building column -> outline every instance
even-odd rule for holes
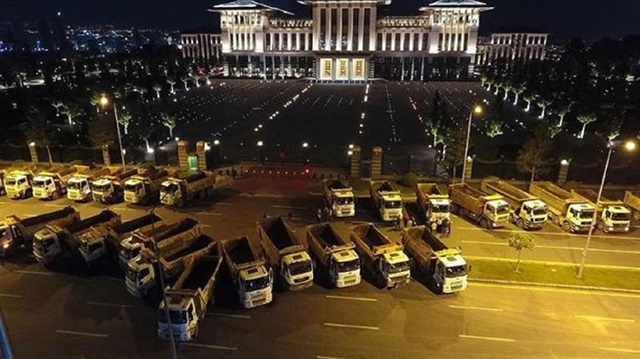
[[[412,52],[415,51],[416,51],[416,46],[414,43],[414,33],[410,32],[408,33],[409,37],[409,47],[408,51]],[[406,52],[406,49],[405,50]]]
[[[425,63],[425,58],[423,55],[421,63],[421,72],[420,81],[424,81],[424,77]]]
[[[377,49],[377,30],[376,32],[377,26],[377,6],[373,6],[371,9],[370,14],[370,22],[369,35],[370,37],[368,41],[370,42],[369,49],[371,51],[376,51]]]
[[[391,33],[391,51],[396,51],[396,33],[392,32]]]
[[[381,176],[382,162],[383,149],[379,146],[375,146],[372,150],[371,173],[371,179],[376,178]]]
[[[358,27],[359,31],[358,36],[359,41],[358,42],[358,51],[363,51],[364,45],[364,14],[365,10],[364,8],[360,8],[359,15],[359,22]]]
[[[198,169],[202,171],[206,170],[208,169],[207,162],[207,156],[205,142],[203,141],[198,141],[196,144],[196,154],[198,162]]]
[[[414,63],[415,59],[412,55],[411,60],[411,71],[410,80],[413,81],[414,79]]]
[[[354,33],[353,29],[354,23],[354,9],[350,7],[348,11],[349,26],[348,33],[347,51],[353,51],[353,41]]]
[[[314,3],[313,8],[313,21],[312,44],[312,51],[319,51],[319,46],[320,40],[319,42],[320,34],[320,26],[321,22],[320,17],[320,10],[318,5]]]
[[[468,158],[464,160],[467,161],[465,171],[463,174],[463,179],[464,181],[468,181],[470,180],[472,176],[473,164],[474,161],[473,158],[469,157]]]
[[[336,51],[342,51],[342,45],[343,27],[342,14],[344,9],[340,6],[337,9],[337,32],[336,47]]]
[[[357,179],[361,178],[361,159],[362,161],[361,152],[361,147],[356,145],[351,149],[350,164],[350,178]]]
[[[405,66],[404,57],[401,56],[401,81],[404,81],[405,73]]]
[[[178,159],[179,167],[182,169],[188,169],[188,142],[183,140],[182,141],[178,141],[177,147],[178,153]]]
[[[104,145],[103,144],[102,149],[103,162],[105,166],[110,166],[111,164],[111,160],[109,151],[109,147],[108,145]]]
[[[382,51],[386,51],[386,43],[387,35],[386,31],[384,32],[382,32],[382,41],[381,45]],[[377,34],[376,35],[377,37]]]
[[[563,160],[562,162],[561,160],[560,167],[557,182],[559,185],[563,185],[567,182],[568,174],[570,163],[571,162],[567,160]]]
[[[325,12],[326,23],[325,42],[325,46],[324,50],[327,51],[331,51],[331,33],[332,29],[331,24],[331,8],[327,8]]]

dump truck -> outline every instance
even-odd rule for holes
[[[640,191],[625,191],[624,201],[623,201],[633,212],[633,216],[634,220],[640,220]]]
[[[166,180],[168,176],[167,171],[163,170],[158,171],[148,171],[142,174],[133,176],[126,180],[124,186],[124,193],[125,201],[129,203],[140,204],[145,205],[158,198],[158,196],[162,182]]]
[[[597,208],[597,215],[596,225],[598,229],[606,233],[613,232],[629,232],[631,223],[631,212],[622,201],[618,201],[610,200],[602,196],[600,198],[600,202],[597,201],[598,193],[590,189],[572,189],[571,192],[574,197],[586,200],[595,208]]]
[[[311,225],[306,228],[307,241],[310,248],[321,266],[327,271],[330,282],[335,287],[340,288],[357,285],[361,282],[360,263],[359,257],[355,250],[355,245],[351,240],[340,236],[328,222],[315,225]]]
[[[92,185],[93,181],[112,172],[106,167],[102,168],[98,168],[84,173],[75,173],[68,179],[66,184],[67,190],[67,198],[79,202],[89,202],[92,198]]]
[[[254,243],[246,236],[225,240],[221,244],[223,253],[233,282],[236,287],[239,299],[245,309],[252,308],[270,303],[273,298],[273,270],[267,267],[267,261],[258,249],[258,244]]]
[[[370,181],[370,194],[375,207],[378,211],[380,216],[383,221],[395,221],[402,218],[403,212],[403,203],[400,195],[400,191],[394,189],[389,181]]]
[[[66,185],[69,178],[78,171],[74,165],[72,167],[55,171],[44,171],[37,174],[33,181],[33,196],[40,199],[54,200],[67,194],[67,187]]]
[[[214,240],[210,237],[201,233],[197,236],[180,243],[183,245],[156,251],[149,249],[143,249],[140,255],[129,261],[125,273],[127,290],[133,295],[137,297],[141,297],[145,296],[157,285],[159,280],[158,275],[161,271],[164,279],[172,279],[182,272],[189,260],[199,258],[203,256],[211,254],[215,248]]]
[[[121,223],[121,219],[120,215],[110,210],[103,210],[103,211],[91,217],[76,222],[64,228],[54,225],[49,225],[35,233],[33,243],[33,253],[38,262],[47,264],[78,255],[77,250],[80,243],[79,236],[86,231],[95,226],[113,227]]]
[[[160,339],[165,340],[171,339],[171,333],[176,341],[189,341],[198,336],[200,322],[204,320],[209,303],[214,304],[214,291],[217,277],[222,261],[222,256],[217,255],[204,256],[196,260],[191,259],[186,268],[177,280],[175,284],[165,291],[166,299],[160,303],[158,311],[158,335]],[[170,318],[171,331],[169,329],[169,322]]]
[[[535,196],[502,180],[483,180],[481,186],[482,191],[489,194],[493,194],[502,195],[506,201],[510,204],[511,208],[510,217],[511,222],[515,224],[520,228],[529,230],[542,228],[548,217],[547,210],[547,204]]]
[[[433,281],[438,292],[443,293],[452,293],[466,290],[467,285],[467,276],[468,268],[465,259],[462,257],[460,249],[454,248],[448,248],[446,244],[441,241],[434,235],[430,229],[424,226],[419,226],[403,229],[402,238],[402,242],[405,250],[413,259],[414,267],[426,274],[429,279]]]
[[[531,182],[529,192],[538,197],[548,205],[548,215],[550,220],[568,232],[588,232],[593,222],[595,207],[590,204],[589,201],[575,197],[570,192],[563,189],[550,182]]]
[[[22,219],[15,215],[10,215],[6,217],[4,221],[0,221],[0,256],[3,256],[10,252],[15,250],[20,247],[31,246],[34,234],[41,229],[48,225],[54,225],[60,227],[65,227],[80,220],[80,213],[73,207],[69,206],[62,209]]]
[[[275,269],[283,289],[290,290],[301,290],[312,286],[314,275],[314,264],[307,251],[307,245],[298,238],[282,217],[264,218],[257,222],[258,237],[270,266]]]
[[[449,188],[449,193],[452,203],[452,213],[460,214],[480,224],[481,227],[488,229],[505,227],[510,217],[510,206],[501,195],[489,195],[464,183],[451,184]]]
[[[330,209],[334,217],[348,217],[355,216],[355,206],[353,190],[350,186],[340,179],[327,179],[323,181],[323,187],[324,199],[326,207]]]
[[[418,205],[425,215],[425,221],[431,228],[435,228],[438,224],[445,220],[450,220],[451,202],[448,195],[441,191],[437,183],[417,183],[415,191]]]
[[[22,199],[30,197],[33,195],[33,179],[34,175],[31,171],[23,170],[15,170],[9,172],[4,179],[4,183],[7,196],[12,199]]]
[[[94,201],[98,201],[105,204],[119,203],[124,201],[124,184],[125,180],[137,174],[137,170],[134,169],[103,176],[97,179],[92,182],[92,194]]]
[[[85,263],[86,267],[90,268],[97,262],[105,257],[117,258],[120,251],[120,243],[126,238],[131,236],[133,231],[137,231],[142,234],[150,232],[154,227],[162,225],[162,218],[154,213],[150,213],[140,217],[124,222],[116,226],[110,227],[93,227],[80,236],[80,242],[79,251]]]
[[[403,248],[402,244],[395,243],[371,223],[363,223],[351,227],[350,232],[350,237],[363,261],[363,264],[372,275],[378,286],[389,289],[398,287],[408,283],[410,279],[410,261],[407,255],[403,252]]]
[[[201,227],[198,221],[190,217],[187,217],[170,225],[163,224],[156,226],[153,231],[144,232],[134,231],[131,236],[126,238],[120,243],[119,264],[121,268],[125,269],[128,261],[138,256],[144,248],[153,250],[156,246],[161,252],[166,248],[183,246],[183,243],[201,234]]]
[[[215,184],[215,175],[211,173],[199,171],[184,178],[176,177],[171,177],[162,182],[160,190],[160,202],[169,205],[174,205],[181,208],[197,197],[203,198],[207,196],[213,195]]]

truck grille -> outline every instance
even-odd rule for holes
[[[307,277],[297,278],[299,279],[294,279],[294,283],[298,284],[302,283],[306,283],[309,279],[308,275]]]

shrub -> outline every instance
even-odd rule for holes
[[[411,188],[415,187],[418,182],[418,178],[416,174],[411,172],[408,172],[401,177],[398,182],[402,186]]]

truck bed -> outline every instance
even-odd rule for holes
[[[379,231],[377,231],[373,225],[369,225],[366,227],[362,228],[357,228],[355,232],[371,250],[375,247],[385,245],[390,243],[388,239],[384,237]]]
[[[466,185],[460,185],[452,186],[451,188],[452,192],[458,192],[467,196],[472,197],[476,199],[486,196],[487,194],[481,191],[470,186],[465,184]]]
[[[207,174],[203,172],[198,172],[196,173],[191,175],[183,179],[188,183],[192,183],[202,179],[207,178]]]
[[[182,257],[192,253],[196,252],[205,248],[213,242],[212,238],[208,236],[204,235],[199,235],[194,241],[190,243],[190,245],[182,250],[164,258],[168,262],[172,262]]]
[[[184,280],[180,289],[185,289],[196,290],[204,288],[215,272],[219,261],[219,257],[209,256],[204,256],[195,262],[188,276]]]
[[[51,212],[46,213],[33,217],[26,218],[20,222],[26,227],[27,227],[44,223],[52,221],[63,218],[72,214],[75,213],[75,208],[68,206],[63,209]]]
[[[331,227],[328,223],[326,226],[313,228],[312,233],[315,236],[322,247],[327,247],[340,246],[344,244],[344,242]]]
[[[260,222],[260,225],[264,230],[267,235],[278,251],[280,251],[291,246],[295,245],[292,237],[291,239],[290,234],[287,230],[286,225],[281,217],[276,217],[278,218],[273,218],[264,220]]]
[[[116,213],[109,210],[105,210],[96,215],[74,223],[66,227],[66,230],[71,233],[75,233],[89,228],[96,225],[107,222],[118,216]]]
[[[373,183],[374,187],[373,189],[377,192],[394,192],[395,190],[387,180],[380,185],[376,187],[377,184]]]
[[[231,260],[233,262],[237,265],[253,262],[258,259],[254,255],[251,247],[249,243],[249,239],[246,237],[241,237],[241,238],[224,243],[225,248],[227,253]]]
[[[123,234],[131,232],[135,230],[152,224],[153,223],[159,224],[162,219],[155,214],[147,214],[147,215],[125,222],[113,227],[113,231],[118,234]]]
[[[340,190],[349,189],[351,188],[342,181],[342,180],[337,179],[335,180],[331,180],[325,183],[326,188],[330,189],[331,190]]]
[[[527,192],[509,184],[503,181],[482,181],[482,188],[485,192],[485,186],[491,190],[508,198],[519,202],[535,198]]]
[[[433,254],[434,250],[423,240],[428,234],[424,234],[428,231],[423,227],[414,227],[407,229],[402,238],[402,242],[406,249],[420,264],[424,264],[429,262]]]
[[[156,243],[159,243],[164,240],[168,239],[193,228],[200,222],[190,217],[187,217],[179,222],[172,225],[163,232],[159,233],[155,236]]]

